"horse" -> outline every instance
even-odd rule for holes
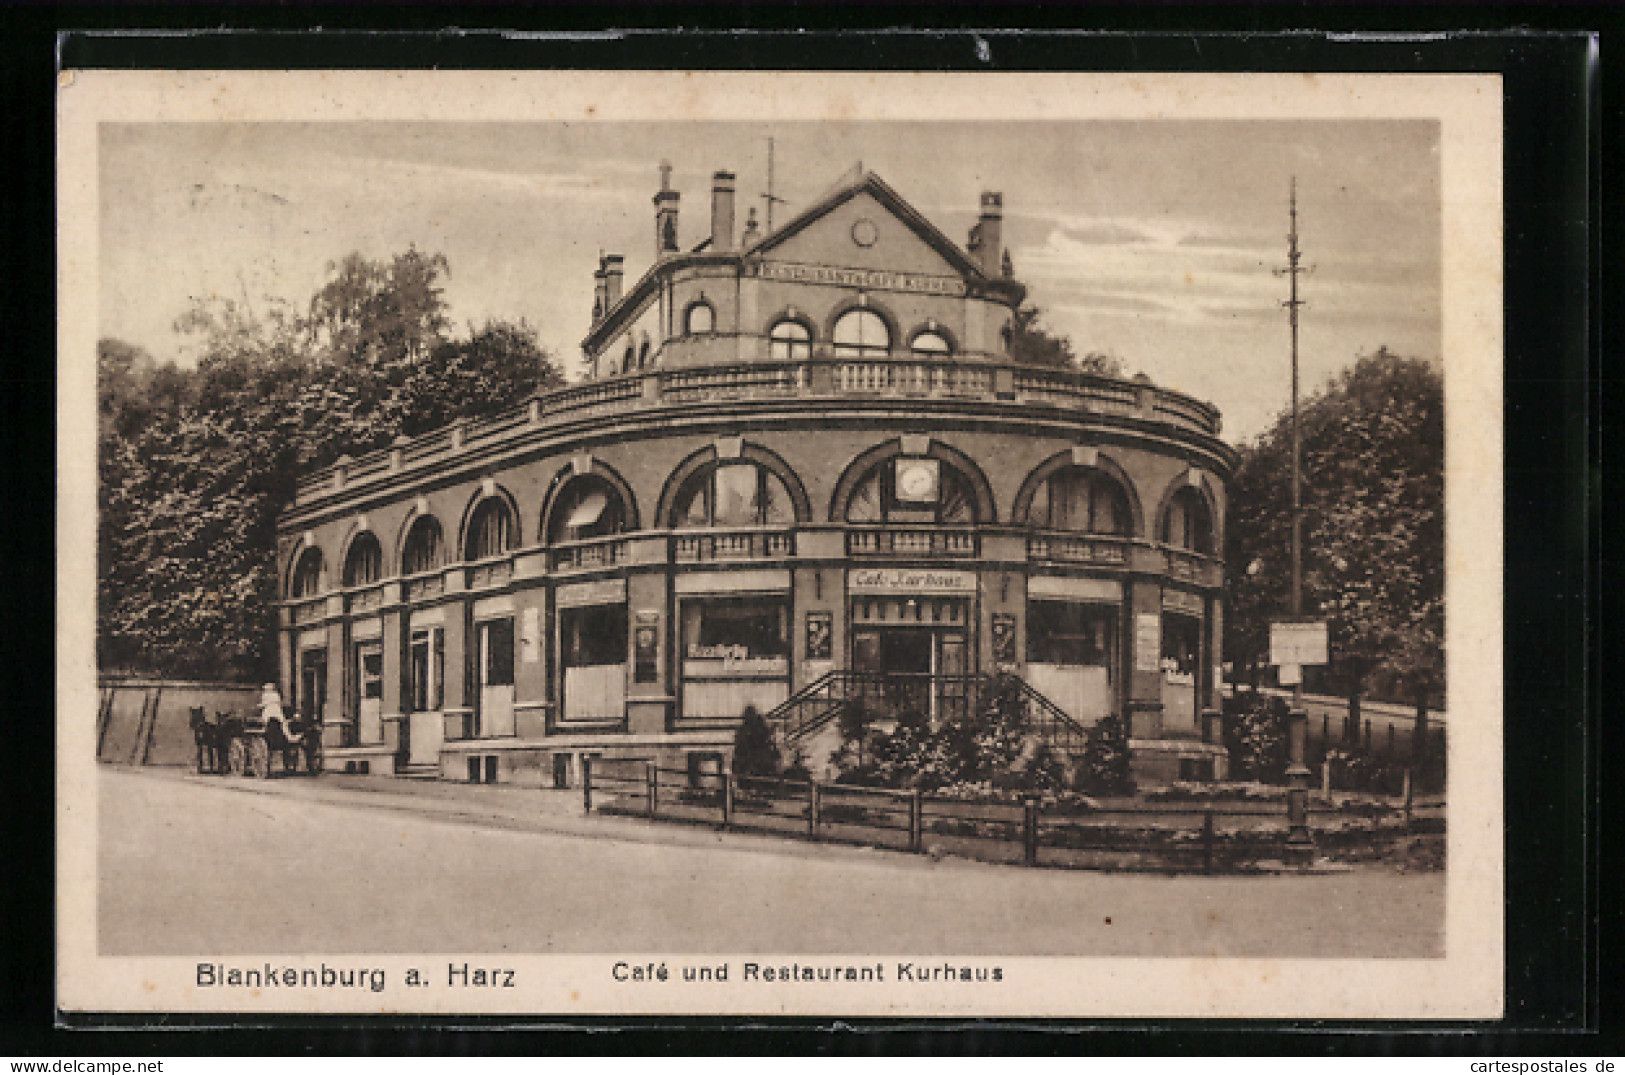
[[[189,718],[197,754],[197,771],[201,774],[212,774],[221,772],[224,764],[221,735],[222,723],[219,718],[223,715],[218,713],[214,721],[208,720],[204,706],[194,706],[189,708]]]

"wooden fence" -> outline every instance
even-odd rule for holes
[[[1287,830],[1285,802],[1149,803],[1138,800],[1108,800],[1094,810],[1031,798],[1016,803],[974,802],[907,791],[664,768],[650,761],[584,758],[582,784],[584,809],[799,838],[1032,866],[1209,873],[1245,869],[1258,862],[1284,858]],[[1313,803],[1309,811],[1310,829],[1320,850],[1362,858],[1409,843],[1412,835],[1438,836],[1444,832],[1444,799],[1405,797],[1400,803],[1372,804],[1352,813]]]

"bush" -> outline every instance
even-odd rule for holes
[[[1287,744],[1286,729],[1288,706],[1284,699],[1248,690],[1225,700],[1223,712],[1223,738],[1230,757],[1230,771],[1233,777],[1243,777],[1267,783],[1284,782],[1287,763]]]
[[[1087,795],[1127,795],[1135,793],[1135,785],[1131,773],[1128,738],[1121,719],[1107,716],[1088,731],[1083,757],[1078,765],[1075,781],[1077,789]]]
[[[754,706],[746,706],[735,732],[733,752],[733,772],[740,775],[774,777],[780,774],[780,759],[771,730],[762,716]]]

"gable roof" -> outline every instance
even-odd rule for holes
[[[860,194],[867,193],[902,221],[936,252],[963,274],[989,279],[980,266],[957,244],[950,239],[926,217],[914,208],[875,173],[870,171],[838,186],[785,224],[741,252],[746,255],[755,255],[767,252],[808,227],[829,212]]]

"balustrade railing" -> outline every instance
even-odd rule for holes
[[[627,558],[627,545],[624,537],[611,537],[590,540],[556,547],[550,551],[550,567],[556,571],[564,571],[611,567],[625,562]]]
[[[323,618],[326,606],[326,598],[317,598],[313,600],[307,600],[293,605],[290,610],[291,621],[295,624],[304,624],[318,621]]]
[[[857,556],[928,556],[973,557],[979,554],[979,539],[977,531],[970,529],[918,528],[882,527],[848,530],[846,541],[848,555]]]
[[[1029,560],[1120,565],[1127,563],[1127,540],[1122,538],[1098,537],[1063,534],[1035,534],[1027,538]]]
[[[1209,404],[1165,390],[1072,371],[1012,366],[997,355],[962,353],[940,362],[901,352],[870,358],[841,357],[826,346],[815,347],[812,357],[786,361],[767,358],[763,339],[742,353],[763,356],[747,362],[721,366],[669,366],[561,388],[494,415],[445,428],[311,474],[301,483],[298,498],[305,499],[395,474],[391,461],[396,452],[403,469],[425,464],[453,450],[500,442],[538,424],[634,410],[716,400],[803,397],[814,395],[992,400],[1002,384],[1013,387],[1017,402],[1044,402],[1096,414],[1150,417],[1210,435],[1219,432],[1218,413]]]
[[[431,575],[409,578],[404,581],[403,590],[405,601],[413,602],[440,596],[445,593],[445,579],[442,574],[436,573]]]
[[[795,556],[795,541],[793,531],[732,531],[728,532],[680,533],[672,538],[672,558],[678,562],[697,562],[723,560],[780,559]]]
[[[348,595],[348,608],[352,613],[376,609],[382,606],[383,591],[381,586],[373,586],[368,588],[357,590]]]
[[[476,564],[467,568],[467,585],[469,589],[478,589],[507,583],[513,577],[513,565],[511,560],[502,560]]]

